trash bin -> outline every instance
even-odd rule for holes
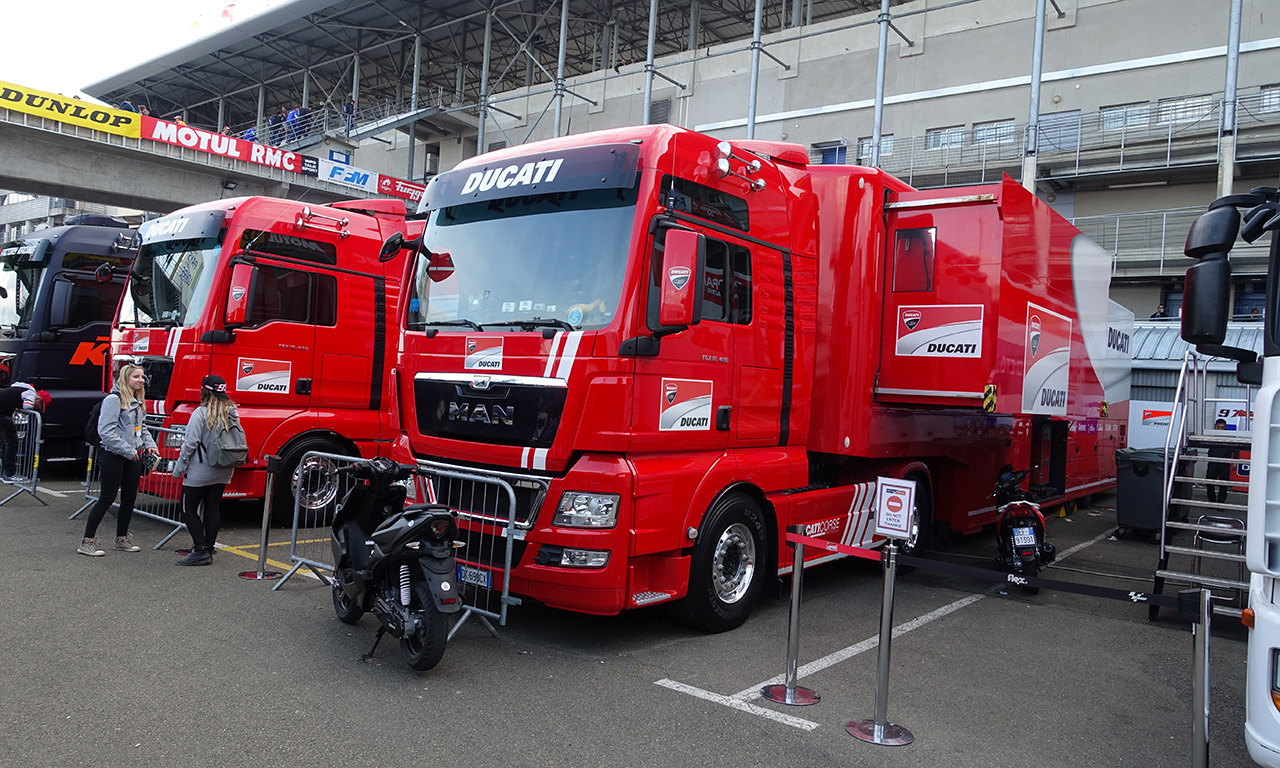
[[[1165,452],[1163,448],[1148,449],[1127,448],[1116,451],[1117,479],[1117,523],[1119,527],[1148,532],[1158,532],[1163,526],[1163,499],[1166,480],[1164,468],[1165,462]],[[1173,498],[1189,498],[1190,487],[1188,482],[1177,482],[1174,487]],[[1171,518],[1181,522],[1187,519],[1187,509],[1180,504],[1171,508]],[[1185,458],[1179,464],[1176,475],[1188,476],[1192,462]]]

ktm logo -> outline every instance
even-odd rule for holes
[[[675,383],[669,383],[665,385],[665,398],[669,405],[670,404],[674,403],[677,395],[678,387]]]
[[[70,365],[92,365],[102,367],[105,362],[105,355],[109,347],[109,339],[105,337],[98,337],[97,341],[81,341],[70,358]]]
[[[241,366],[242,373],[246,375],[250,374],[254,368],[254,363],[251,361],[244,361]]]

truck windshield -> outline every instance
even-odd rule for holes
[[[618,308],[634,220],[637,190],[633,187],[550,193],[486,201],[443,208],[432,213],[425,232],[423,251],[417,256],[410,288],[407,322],[410,329],[443,326],[491,330],[558,328],[586,329],[607,327]]]
[[[190,326],[197,322],[207,301],[220,251],[220,238],[199,238],[157,241],[143,245],[135,261],[120,308],[119,322],[141,326]]]
[[[22,261],[5,261],[0,269],[0,285],[5,295],[0,298],[0,325],[6,329],[24,330],[29,327],[35,303],[35,297],[41,280],[46,268],[45,264]]]

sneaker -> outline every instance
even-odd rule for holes
[[[13,484],[19,482],[20,478],[18,476],[9,474],[0,475],[0,482],[8,484]]]
[[[76,551],[80,554],[95,557],[100,557],[105,555],[105,551],[98,549],[97,538],[84,538]]]
[[[141,548],[133,543],[131,534],[115,537],[114,547],[118,550],[130,552],[139,552]]]
[[[212,560],[210,554],[203,550],[197,549],[191,551],[186,558],[176,561],[174,565],[183,566],[191,566],[210,565]]]

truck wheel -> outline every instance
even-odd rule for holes
[[[946,550],[950,542],[950,531],[948,527],[935,521],[929,479],[921,473],[911,473],[904,479],[916,481],[915,507],[914,511],[917,524],[917,534],[911,547],[907,550],[908,554],[937,549]]]
[[[274,481],[272,505],[272,520],[278,525],[292,525],[295,496],[299,487],[303,488],[302,511],[321,509],[332,503],[332,498],[325,502],[327,497],[336,497],[337,485],[332,479],[333,462],[322,459],[301,467],[303,456],[312,451],[335,454],[348,454],[347,450],[331,439],[319,438],[305,441],[290,449],[282,458],[280,469]]]
[[[763,565],[768,559],[765,547],[768,540],[762,513],[754,500],[743,492],[732,492],[720,498],[705,517],[694,548],[687,597],[671,607],[678,621],[705,631],[716,633],[736,628],[745,622],[758,599],[764,583]]]

